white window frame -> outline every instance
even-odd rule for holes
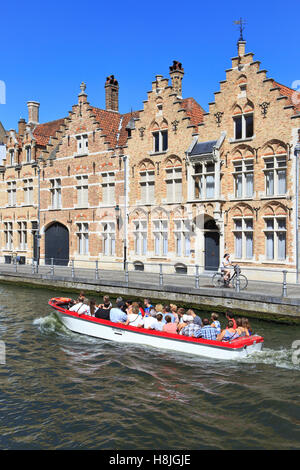
[[[265,238],[265,257],[267,261],[282,262],[286,261],[287,253],[287,236],[286,238],[287,230],[286,226],[287,220],[287,216],[264,216],[265,226],[264,230]],[[280,247],[279,249],[280,241],[280,235],[285,233],[284,238],[284,245],[285,257],[279,257]],[[269,256],[268,251],[268,235],[272,235],[273,242],[272,245],[273,256]],[[284,221],[284,228],[280,227],[279,220]],[[272,222],[272,227],[270,224],[268,228],[268,221]]]
[[[252,198],[254,194],[254,161],[251,157],[250,159],[237,160],[233,162],[235,172],[233,174],[234,180],[234,184],[235,198],[238,199],[248,198]],[[252,175],[252,193],[250,194],[247,193],[247,175]],[[241,178],[241,194],[238,193],[238,178]],[[248,169],[251,165],[252,169]]]
[[[34,200],[33,197],[33,178],[23,179],[24,202],[24,204],[27,205],[33,205]]]
[[[170,168],[166,168],[166,175],[167,195],[166,193],[167,198],[167,202],[181,202],[182,200],[182,167],[174,167]],[[170,185],[170,189],[171,197],[168,197],[169,194],[168,189],[168,185]],[[180,195],[177,194],[180,193]]]
[[[252,139],[254,136],[254,115],[253,111],[250,112],[241,114],[237,114],[233,116],[234,134],[234,141],[239,141],[247,139]],[[253,122],[253,132],[251,136],[246,136],[246,117],[251,116],[252,114]],[[241,137],[239,138],[236,137],[236,120],[239,118],[241,118]]]
[[[147,204],[151,204],[155,202],[155,170],[153,169],[149,170],[145,169],[140,171],[140,181],[139,181],[141,197],[140,199],[142,203]],[[142,186],[146,187],[145,188],[144,193],[142,190]],[[149,190],[151,186],[153,189]],[[142,196],[144,195],[145,197]]]
[[[83,255],[88,255],[89,253],[89,224],[84,222],[82,223],[76,223],[77,227],[76,235],[77,237],[77,250],[78,254]]]
[[[24,251],[27,250],[27,222],[25,221],[18,221],[18,235],[19,249],[20,251]]]
[[[105,256],[115,256],[116,252],[116,222],[112,221],[104,221],[106,222],[102,222],[102,235],[103,245],[102,254]]]
[[[114,205],[115,203],[115,172],[104,172],[106,173],[102,173],[102,184],[101,182],[102,190],[102,203],[106,205]]]
[[[153,140],[153,153],[159,153],[166,152],[168,151],[169,141],[168,131],[167,129],[163,129],[161,130],[154,131],[152,132]],[[167,146],[168,147],[164,148],[164,142],[163,135],[166,134],[167,136]],[[158,149],[156,149],[156,136],[158,136]]]
[[[174,219],[174,230],[175,246],[175,250],[177,257],[189,257],[191,253],[191,231],[189,226],[191,222],[187,219]]]
[[[236,259],[250,260],[254,258],[254,221],[253,217],[233,217],[234,227],[233,232],[234,236],[235,258]],[[247,251],[247,238],[251,233],[252,247],[252,251],[250,257]],[[241,243],[241,257],[237,251],[238,237],[240,237]],[[247,222],[252,222],[252,226],[247,225]],[[237,222],[240,222],[240,226],[237,225]]]
[[[148,225],[146,219],[136,219],[138,220],[133,220],[134,230],[133,229],[134,239],[134,251],[135,255],[145,256],[147,253],[147,241],[148,243],[147,234]]]
[[[50,179],[50,183],[51,187],[50,189],[51,195],[51,208],[54,209],[60,209],[62,206],[62,202],[61,198],[62,194],[61,195],[62,189],[61,184],[61,180],[60,178],[56,178],[54,179]]]
[[[281,155],[265,156],[264,159],[265,166],[263,171],[265,175],[265,196],[273,196],[286,195],[287,191],[287,154]],[[279,172],[284,170],[285,174],[285,192],[279,192]],[[268,175],[272,174],[273,180],[273,191],[268,190]],[[285,163],[285,166],[280,164]]]
[[[88,134],[83,134],[76,136],[77,142],[77,155],[85,155],[89,153],[88,142]]]
[[[13,222],[4,222],[4,227],[5,245],[5,249],[8,250],[13,250]]]
[[[215,162],[208,160],[201,162],[197,162],[193,164],[193,172],[192,176],[193,184],[193,200],[211,200],[215,199],[216,191],[216,166]],[[207,177],[213,175],[213,193],[212,197],[207,197]],[[200,189],[199,193],[199,197],[196,196],[196,178],[200,179],[199,180]],[[202,171],[196,173],[196,165],[201,165]],[[209,165],[214,165],[214,171],[208,171]]]
[[[77,207],[81,208],[85,208],[89,206],[88,197],[88,176],[86,175],[77,175],[76,178],[77,182],[76,186],[77,194]]]
[[[156,256],[160,256],[166,257],[168,254],[168,219],[153,219],[153,225],[154,247],[154,255]]]
[[[9,181],[11,182],[7,182],[7,187],[8,201],[8,205],[9,207],[13,207],[16,206],[16,192],[17,188],[16,185],[16,181]]]
[[[25,147],[26,157],[26,163],[30,163],[32,160],[32,150],[31,146],[27,146]]]

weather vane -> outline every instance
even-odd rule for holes
[[[240,29],[240,36],[239,41],[244,41],[243,35],[243,31],[245,28],[246,21],[241,18],[239,19],[241,20],[234,21],[235,26],[236,25],[239,25]]]

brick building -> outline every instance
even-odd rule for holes
[[[26,263],[38,257],[40,232],[40,262],[66,264],[73,259],[81,263],[99,260],[117,267],[116,262],[129,261],[131,269],[143,269],[145,263],[151,263],[155,271],[160,263],[166,263],[170,272],[193,271],[194,264],[207,271],[217,269],[224,252],[229,252],[246,271],[248,267],[260,267],[271,271],[294,270],[296,265],[296,187],[294,147],[297,142],[300,125],[300,100],[293,90],[267,77],[267,71],[260,69],[260,62],[253,60],[253,53],[245,53],[245,41],[238,40],[238,53],[220,86],[207,112],[192,98],[183,98],[184,68],[175,60],[170,68],[170,80],[160,75],[156,76],[141,110],[121,115],[118,104],[119,84],[113,75],[105,81],[105,111],[88,103],[85,84],[81,85],[78,100],[66,117],[44,124],[39,124],[39,102],[28,102],[28,122],[20,119],[18,130],[8,130],[6,159],[0,168],[2,175],[0,182],[0,246],[2,259],[8,262],[14,253],[24,257]]]

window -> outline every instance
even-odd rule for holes
[[[235,246],[235,258],[240,259],[253,259],[253,218],[238,218],[234,220],[234,229],[233,234],[234,232]]]
[[[28,148],[27,146],[25,150],[26,154],[26,161],[27,163],[31,162],[31,147],[29,146]]]
[[[84,155],[88,153],[88,135],[79,135],[81,136],[77,136],[77,154],[80,155]]]
[[[168,147],[168,131],[166,130],[161,131],[153,132],[153,152],[155,152],[155,153],[167,151]]]
[[[245,114],[233,117],[234,125],[234,138],[235,140],[239,140],[253,137],[254,132],[253,119],[253,114]]]
[[[269,218],[265,218],[265,245],[266,243],[265,251],[267,260],[278,260],[282,261],[286,259],[286,218],[280,217],[271,217]]]
[[[286,171],[287,167],[286,160],[286,156],[282,156],[276,157],[265,158],[265,167],[264,171],[265,175],[265,191],[267,196],[282,195],[286,193]]]
[[[191,243],[189,225],[187,220],[183,219],[175,219],[174,222],[174,231],[176,251],[176,255],[180,257],[183,256],[190,256],[190,247]]]
[[[112,171],[108,173],[103,173],[102,176],[102,202],[105,204],[111,205],[115,203],[115,175]]]
[[[156,256],[166,256],[168,253],[168,221],[166,220],[154,220],[153,223],[154,245],[154,252]]]
[[[23,185],[24,197],[24,204],[27,205],[32,205],[33,203],[33,179],[26,179],[23,181],[24,187]]]
[[[182,168],[177,167],[179,168],[174,168],[166,169],[166,175],[167,195],[167,202],[181,202],[182,196]]]
[[[114,256],[115,254],[115,222],[108,222],[102,224],[103,251],[104,256]]]
[[[26,250],[27,248],[27,222],[18,222],[18,238],[19,250]]]
[[[77,191],[77,206],[80,207],[88,207],[88,176],[84,175],[80,176],[76,176],[77,182],[77,187],[76,185]]]
[[[8,250],[12,250],[13,248],[13,223],[11,222],[4,222],[4,227],[5,245],[5,249]]]
[[[239,198],[252,197],[253,195],[253,180],[254,172],[253,159],[247,160],[242,160],[238,162],[234,162],[234,168],[235,190],[235,198]]]
[[[10,150],[9,154],[10,156],[10,165],[14,165],[15,163],[15,152],[14,150]]]
[[[146,255],[147,253],[147,221],[145,220],[135,220],[137,221],[133,221],[134,227],[134,250],[136,255]]]
[[[154,170],[144,170],[140,172],[140,182],[141,198],[141,202],[146,203],[154,203],[155,199],[154,191],[155,187],[155,174]]]
[[[88,223],[77,223],[77,233],[76,231],[77,239],[77,246],[78,254],[85,255],[89,254],[89,228]]]
[[[193,178],[194,182],[193,187],[194,185],[194,199],[210,199],[214,198],[215,192],[215,167],[214,163],[208,161],[203,163],[196,163],[194,166],[194,173]]]
[[[16,206],[16,181],[12,181],[7,183],[8,204],[8,206]]]
[[[61,208],[61,180],[59,179],[51,179],[50,181],[51,189],[50,187],[51,197],[51,205],[52,209],[57,209]]]

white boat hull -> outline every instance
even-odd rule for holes
[[[262,349],[263,342],[259,336],[260,340],[256,342],[253,336],[251,344],[236,342],[236,348],[233,341],[231,344],[213,341],[189,338],[179,335],[174,335],[146,330],[139,328],[130,327],[130,329],[120,324],[113,324],[110,322],[98,320],[91,317],[75,315],[56,310],[63,324],[73,332],[90,336],[107,340],[116,341],[120,343],[128,343],[146,345],[161,349],[166,349],[199,356],[225,360],[232,359],[243,358],[254,352]]]

